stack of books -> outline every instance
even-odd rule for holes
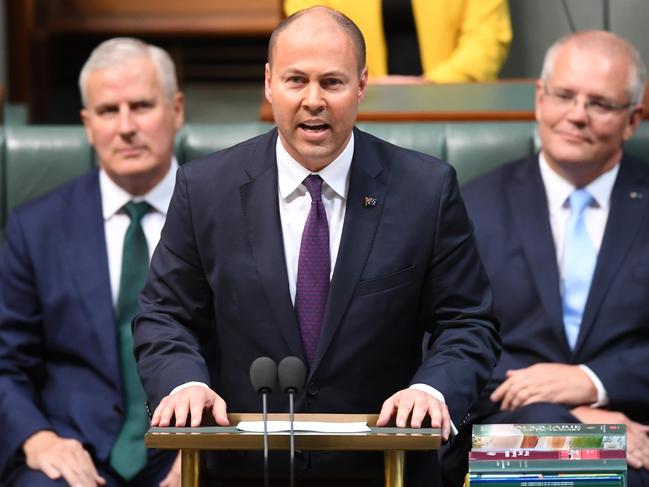
[[[626,487],[627,464],[626,459],[626,425],[578,424],[507,424],[473,425],[472,449],[469,455],[469,470],[466,480],[466,486],[511,487],[570,487],[575,486],[610,487]]]

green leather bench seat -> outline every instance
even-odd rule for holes
[[[0,127],[0,229],[4,228],[5,218],[11,209],[94,167],[96,163],[93,150],[87,143],[82,126],[13,126]],[[433,123],[429,122],[395,123],[368,122],[359,124],[359,128],[398,145],[437,156],[450,162],[456,169],[461,184],[503,163],[532,154],[538,150],[539,145],[534,122],[522,122]],[[260,122],[222,124],[188,125],[177,135],[176,152],[179,162],[183,163],[214,151],[226,148],[268,130],[272,125]],[[644,159],[649,159],[649,126],[641,125],[637,133],[627,144],[626,151]]]

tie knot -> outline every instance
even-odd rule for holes
[[[322,185],[323,181],[321,177],[317,175],[312,174],[305,178],[303,182],[310,194],[312,201],[320,201],[321,197]]]
[[[585,189],[576,189],[570,194],[569,199],[571,209],[574,214],[582,214],[585,208],[589,206],[592,203],[593,199],[592,195]]]
[[[150,206],[147,202],[143,201],[139,202],[130,201],[124,205],[123,208],[129,216],[132,222],[139,224],[141,221],[144,215],[148,213]]]

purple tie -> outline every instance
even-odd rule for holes
[[[311,206],[303,232],[301,242],[298,267],[295,302],[295,308],[303,345],[310,366],[313,362],[316,351],[328,296],[330,281],[330,268],[329,231],[326,213],[321,199],[322,179],[316,175],[310,175],[303,182],[310,194],[312,199]]]

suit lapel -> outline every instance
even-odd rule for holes
[[[382,171],[379,155],[375,153],[367,139],[367,135],[355,129],[355,149],[350,171],[350,183],[347,197],[345,219],[336,263],[333,275],[315,360],[311,369],[311,375],[317,367],[342,321],[345,312],[352,298],[369,254],[374,240],[383,207],[387,198],[387,186],[379,177]],[[364,197],[373,197],[376,201],[376,206],[365,206]]]
[[[273,130],[260,140],[246,166],[246,172],[251,179],[241,186],[241,199],[245,224],[260,280],[279,327],[280,331],[293,355],[300,357],[306,361],[299,334],[297,321],[289,291],[282,232],[278,204],[278,181],[275,148],[277,133]]]
[[[623,159],[621,163],[618,175],[611,194],[611,201],[609,214],[605,231],[597,262],[576,345],[575,352],[579,350],[589,331],[592,327],[608,289],[634,240],[640,227],[638,223],[642,220],[642,216],[647,209],[649,194],[649,186],[643,176],[636,173],[633,160]],[[623,225],[622,222],[631,222]]]
[[[88,317],[88,322],[80,325],[92,327],[97,339],[95,346],[103,352],[101,356],[106,368],[115,371],[115,376],[119,377],[117,357],[116,331],[108,265],[98,172],[94,172],[83,179],[68,196],[67,203],[68,211],[61,227],[66,236],[64,240],[64,257],[70,270],[77,293]]]
[[[563,327],[562,309],[559,285],[559,277],[555,247],[550,224],[547,203],[547,198],[538,166],[538,158],[534,156],[526,160],[517,170],[515,174],[515,183],[509,186],[508,193],[509,204],[528,265],[538,293],[551,323],[552,328],[558,339],[557,343],[563,343],[567,352],[568,346]]]

